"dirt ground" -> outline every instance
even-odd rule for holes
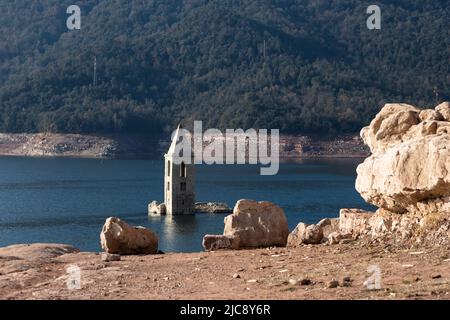
[[[167,254],[148,256],[122,256],[121,261],[113,262],[103,262],[99,253],[68,253],[60,255],[63,251],[29,247],[22,255],[19,249],[8,250],[0,249],[0,299],[188,299],[397,299],[450,299],[450,248],[395,249],[378,245],[371,247],[356,242],[351,244],[307,246],[295,249],[275,248],[239,251],[222,251],[207,253],[177,254]],[[381,289],[371,291],[364,284],[368,278],[375,275],[379,271]],[[81,289],[68,284],[69,273],[78,267],[80,271]]]

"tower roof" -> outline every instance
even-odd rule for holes
[[[174,155],[176,146],[181,134],[180,135],[180,131],[182,128],[181,124],[179,124],[176,130],[172,140],[171,144],[167,153],[166,152],[166,156],[170,156]]]

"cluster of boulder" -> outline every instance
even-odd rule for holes
[[[203,246],[206,251],[245,249],[267,247],[298,247],[302,245],[323,244],[338,244],[353,240],[353,235],[352,230],[348,228],[349,221],[345,219],[348,212],[360,213],[361,211],[342,209],[340,218],[331,218],[322,219],[319,223],[308,225],[300,222],[292,232],[289,231],[287,220],[283,210],[278,206],[269,202],[259,202],[252,200],[239,200],[236,205],[233,214],[226,217],[224,221],[224,231],[222,235],[205,235],[203,239]]]
[[[227,216],[224,221],[224,230],[222,235],[205,235],[203,241],[203,246],[207,251],[278,246],[296,247],[302,245],[326,243],[331,244],[344,243],[359,238],[381,241],[390,240],[405,242],[409,241],[418,242],[428,241],[437,245],[450,243],[450,103],[445,102],[433,109],[423,110],[407,104],[386,104],[367,128],[362,128],[361,137],[373,153],[357,168],[356,189],[367,202],[377,207],[376,213],[357,209],[341,209],[339,218],[321,220],[318,224],[308,225],[300,222],[290,234],[286,217],[282,209],[273,203],[248,200],[239,200],[235,206],[232,214]],[[119,219],[110,217],[104,226],[101,237],[102,246],[108,253],[132,254],[157,253],[158,237],[152,231],[129,226]],[[224,206],[201,202],[197,208],[207,212],[225,212],[230,209]],[[161,214],[164,210],[164,206],[155,202],[149,205],[149,212]]]

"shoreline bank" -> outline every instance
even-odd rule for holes
[[[10,134],[0,133],[0,156],[43,157],[61,157],[84,158],[113,159],[150,159],[162,158],[171,140],[166,136],[130,134],[126,135],[93,135],[45,133],[25,134],[20,133]],[[369,150],[358,135],[349,134],[340,136],[298,135],[280,135],[280,158],[285,159],[339,158],[361,158],[369,156]]]

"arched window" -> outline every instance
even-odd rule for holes
[[[182,162],[180,168],[180,177],[184,177],[182,178],[186,177],[186,166],[184,162]]]

